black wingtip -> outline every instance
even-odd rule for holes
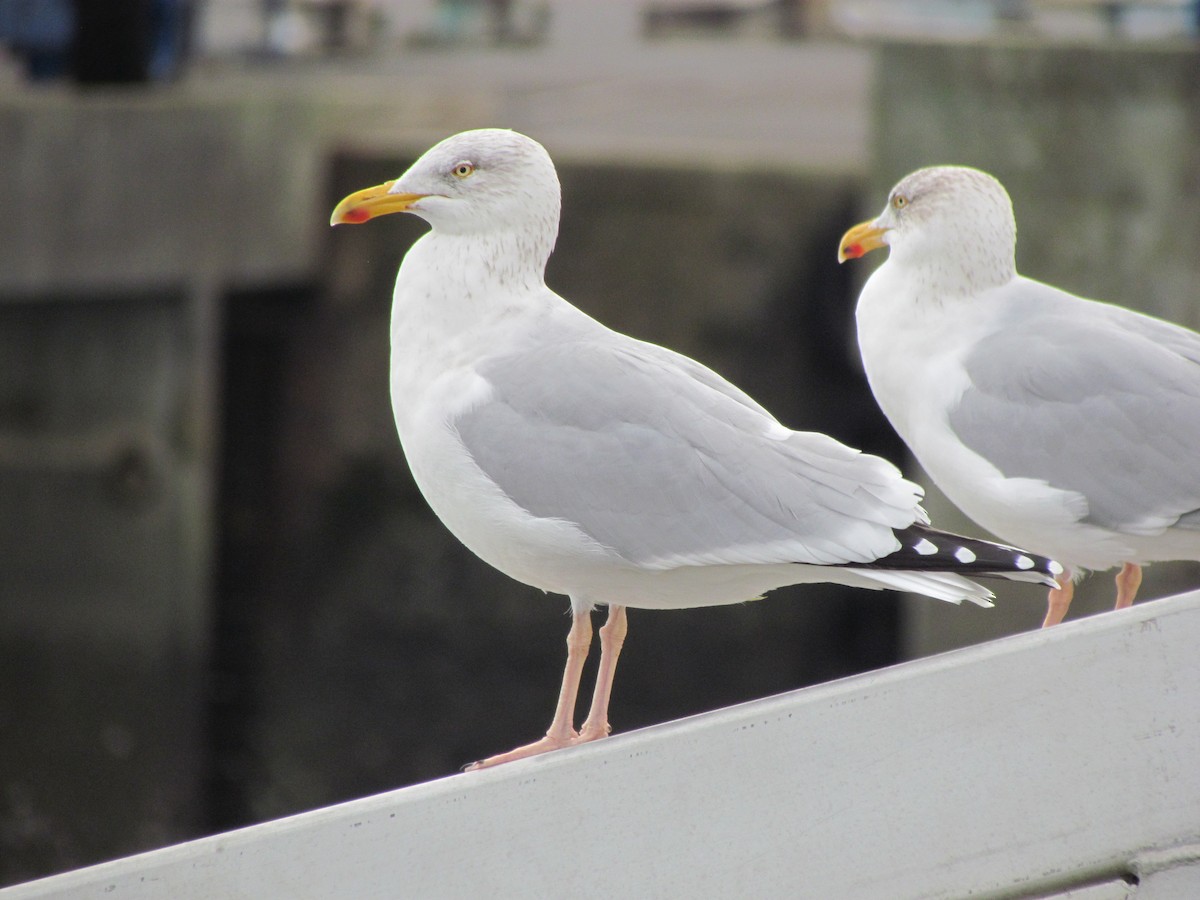
[[[1056,587],[1065,570],[1057,561],[1013,547],[938,530],[925,525],[915,524],[903,529],[896,530],[895,534],[901,545],[900,549],[871,563],[858,565],[863,568],[950,572],[981,577],[990,577],[1043,584],[1049,587]]]

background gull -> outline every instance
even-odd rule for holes
[[[1016,227],[1009,196],[996,178],[968,167],[933,167],[914,172],[896,184],[880,217],[848,230],[839,247],[839,259],[855,258],[882,246],[891,247],[888,259],[867,280],[857,307],[859,341],[867,375],[880,406],[932,479],[968,516],[998,536],[1055,557],[1069,570],[1050,594],[1045,626],[1062,621],[1082,570],[1123,566],[1117,576],[1117,608],[1131,605],[1141,580],[1141,565],[1155,560],[1200,559],[1200,334],[1118,306],[1083,299],[1015,272]]]
[[[336,206],[331,223],[357,223],[399,210],[416,213],[433,226],[406,254],[396,282],[391,323],[391,393],[398,432],[414,478],[433,510],[466,547],[514,579],[570,598],[573,615],[566,668],[552,725],[543,739],[475,764],[487,766],[606,735],[613,674],[626,631],[626,607],[679,608],[746,601],[785,584],[819,581],[920,592],[945,601],[989,604],[990,593],[959,573],[1052,583],[1058,564],[1011,548],[932,531],[919,504],[920,490],[883,459],[862,454],[824,435],[788,430],[748,396],[704,366],[672,351],[618,334],[579,311],[544,286],[544,270],[559,229],[560,191],[553,164],[540,144],[508,130],[478,130],[453,136],[432,148],[398,180],[352,194]],[[591,710],[579,732],[574,729],[574,706],[592,635],[589,611],[598,603],[609,607]]]

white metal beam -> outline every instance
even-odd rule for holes
[[[1,899],[251,898],[740,897],[904,898],[1057,896],[1090,899],[1200,897],[1200,592],[1166,599],[655,727],[482,772],[459,775],[0,891]]]

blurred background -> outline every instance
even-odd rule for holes
[[[877,410],[862,377],[852,325],[856,290],[878,259],[838,268],[835,246],[845,228],[881,209],[889,186],[913,168],[942,162],[980,165],[1006,182],[1017,208],[1020,270],[1075,291],[1200,326],[1200,61],[1194,0],[716,0],[123,0],[0,0],[0,885],[457,772],[463,764],[538,736],[549,722],[564,656],[567,602],[511,582],[469,555],[433,518],[414,487],[395,439],[387,390],[387,323],[394,270],[424,224],[406,216],[331,231],[327,214],[343,194],[396,176],[434,141],[467,127],[514,127],[544,142],[560,167],[565,213],[548,283],[606,324],[693,355],[732,379],[793,427],[819,430],[902,463],[906,452]],[[817,585],[778,591],[762,603],[680,612],[633,611],[611,716],[619,732],[1038,626],[1045,591],[1002,584],[994,611]],[[1160,596],[1200,584],[1200,569],[1186,564],[1151,568],[1142,597]],[[1111,578],[1100,574],[1078,596],[1073,617],[1111,606]],[[940,526],[979,534],[931,490],[927,506]]]

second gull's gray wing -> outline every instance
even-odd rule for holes
[[[1041,479],[1055,487],[1079,492],[1089,501],[1086,521],[1127,534],[1153,535],[1170,526],[1200,527],[1200,381],[1200,338],[1185,329],[1113,306],[1085,303],[1034,281],[1013,284],[1038,302],[1040,311],[1023,305],[1008,327],[983,339],[963,361],[972,384],[949,414],[949,424],[961,440],[1008,476]]]

